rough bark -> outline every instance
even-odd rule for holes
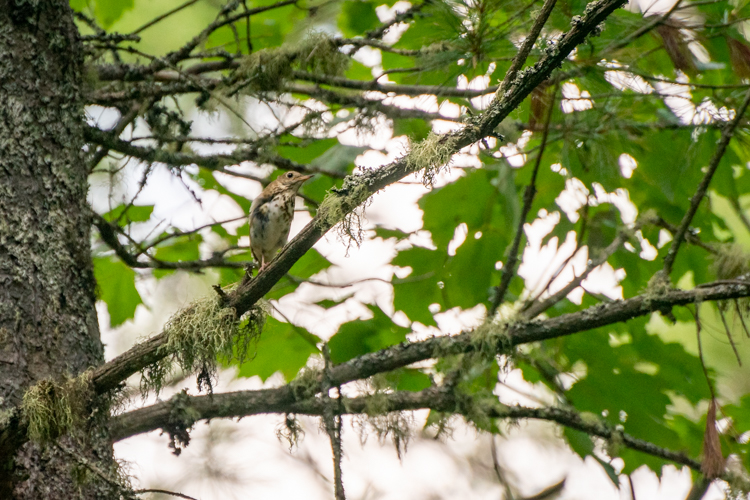
[[[12,408],[19,406],[27,389],[44,379],[61,383],[104,361],[95,308],[95,288],[90,251],[89,218],[86,206],[87,182],[83,152],[82,49],[67,0],[0,0],[0,416],[8,417]],[[17,411],[13,419],[18,426],[0,437],[0,498],[17,500],[51,498],[119,498],[116,486],[93,473],[95,468],[106,475],[114,471],[112,450],[100,419],[85,419],[77,431],[54,443],[39,445],[27,440]]]

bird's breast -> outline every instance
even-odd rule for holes
[[[251,217],[250,226],[250,238],[253,245],[269,250],[282,246],[288,236],[293,215],[293,205],[290,198],[281,196],[276,196],[266,203],[259,206]]]

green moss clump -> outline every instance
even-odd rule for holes
[[[476,352],[486,357],[494,357],[500,354],[512,354],[512,343],[508,331],[511,321],[487,321],[471,332],[471,341]]]
[[[297,377],[289,384],[296,400],[299,401],[313,397],[320,391],[321,385],[322,371],[318,369],[310,367],[304,367],[299,373]]]
[[[170,411],[167,423],[163,429],[168,433],[170,440],[169,446],[172,450],[174,455],[179,456],[182,450],[187,447],[190,441],[190,437],[189,433],[193,425],[200,417],[199,412],[192,407],[191,400],[185,389],[170,399]]]
[[[62,384],[49,380],[43,380],[28,389],[24,394],[21,406],[21,414],[23,419],[27,424],[27,434],[30,440],[39,443],[49,442],[67,433],[81,423],[86,417],[86,407],[91,398],[90,373],[86,372],[77,377],[68,379]]]
[[[448,135],[438,135],[434,133],[430,133],[428,137],[413,146],[406,158],[407,169],[411,172],[423,171],[423,183],[427,186],[432,185],[435,177],[441,169],[448,165],[455,150],[456,144],[456,139]]]
[[[369,177],[365,175],[351,175],[346,177],[341,188],[331,190],[320,205],[317,212],[318,222],[325,230],[338,224],[338,233],[342,237],[359,245],[363,239],[364,235],[362,223],[363,214],[355,209],[361,205],[365,204],[373,192],[369,184]]]
[[[337,76],[343,74],[349,63],[348,57],[339,51],[338,47],[331,37],[323,33],[316,32],[308,35],[297,45],[284,45],[280,47],[258,50],[243,58],[232,79],[235,89],[231,93],[241,88],[251,91],[280,91],[283,82],[290,79],[294,70],[304,71],[317,75],[326,75]]]
[[[750,273],[750,257],[739,244],[725,244],[718,247],[718,253],[715,254],[712,268],[718,279],[733,279],[746,274]]]
[[[175,314],[164,327],[164,332],[168,337],[167,343],[160,348],[166,356],[160,361],[144,369],[141,384],[141,389],[144,395],[152,390],[158,393],[176,366],[186,373],[198,373],[199,388],[205,385],[210,392],[220,362],[229,362],[235,359],[239,364],[245,360],[251,343],[260,335],[265,319],[265,314],[261,307],[256,305],[248,314],[246,323],[241,324],[234,309],[223,307],[218,297],[210,297],[195,302]]]

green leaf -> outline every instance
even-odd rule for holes
[[[120,19],[125,12],[132,9],[134,5],[134,0],[95,0],[95,4],[94,11],[97,19],[102,28],[107,29],[118,20]]]
[[[123,204],[104,214],[103,217],[109,222],[118,221],[119,226],[125,226],[130,223],[145,222],[149,220],[154,208],[154,205],[136,205],[128,206]]]
[[[429,387],[432,383],[430,377],[420,370],[408,368],[401,368],[387,373],[385,378],[393,389],[400,391],[409,391],[416,392],[421,391]]]
[[[89,1],[87,0],[70,0],[70,3],[69,1],[70,6],[74,11],[79,12],[83,11],[87,6],[88,8]]]
[[[406,341],[406,335],[411,330],[397,325],[376,306],[367,306],[373,314],[373,318],[366,320],[361,320],[345,323],[340,327],[338,332],[329,340],[330,355],[333,362],[339,364],[358,356],[385,348]]]
[[[422,119],[412,118],[407,119],[398,119],[394,120],[394,129],[393,136],[400,136],[405,135],[414,141],[419,141],[427,137],[431,130],[429,123]]]
[[[340,28],[346,37],[353,37],[361,34],[378,26],[380,23],[375,11],[375,4],[364,1],[343,1],[341,14],[338,24]]]
[[[198,260],[200,256],[199,246],[202,241],[202,237],[198,234],[190,234],[192,235],[178,236],[169,240],[164,245],[157,247],[154,257],[159,260],[170,262],[177,262]],[[174,270],[164,269],[155,269],[153,274],[157,278],[161,278],[174,272]]]
[[[324,153],[329,149],[340,144],[337,139],[324,139],[320,140],[299,142],[299,145],[294,146],[290,145],[277,147],[277,152],[285,157],[302,164],[307,164]]]
[[[392,262],[393,265],[412,268],[411,274],[404,280],[394,281],[394,310],[402,311],[413,321],[417,321],[426,325],[434,325],[435,323],[432,313],[428,309],[432,303],[444,304],[442,291],[445,285],[439,285],[438,273],[447,257],[439,252],[419,247],[415,247],[408,250],[399,252]]]
[[[281,372],[287,382],[293,380],[311,355],[319,352],[317,345],[320,341],[318,337],[308,332],[303,328],[295,326],[289,323],[281,322],[272,317],[268,317],[262,333],[255,349],[255,356],[248,360],[239,367],[239,376],[248,378],[254,376],[258,376],[264,381],[277,372]]]
[[[97,282],[99,299],[106,303],[110,319],[110,326],[115,327],[134,317],[135,310],[142,300],[135,286],[135,272],[121,261],[113,257],[95,257],[94,262],[94,268],[95,278]]]
[[[354,167],[354,160],[370,148],[349,146],[340,144],[336,144],[325,151],[311,162],[311,165],[324,171],[338,173],[350,173]]]

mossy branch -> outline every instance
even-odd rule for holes
[[[250,309],[290,270],[293,264],[345,215],[357,208],[356,201],[360,203],[379,190],[402,179],[419,168],[429,167],[427,171],[442,166],[449,156],[447,149],[453,153],[490,135],[496,126],[521,104],[523,100],[560,65],[576,46],[583,42],[612,12],[624,4],[626,0],[600,0],[589,4],[584,14],[551,50],[546,50],[543,56],[533,67],[521,72],[503,95],[496,98],[486,112],[472,120],[467,126],[438,140],[440,146],[434,157],[421,158],[413,152],[387,166],[356,176],[350,176],[351,192],[344,195],[337,194],[328,196],[343,196],[337,200],[326,200],[321,206],[321,213],[284,247],[279,255],[265,270],[252,280],[246,280],[228,295],[227,305],[233,308],[239,316]],[[168,355],[169,351],[160,351],[161,346],[168,341],[168,335],[164,332],[99,368],[94,375],[94,383],[98,391],[110,390],[131,374]],[[415,148],[417,154],[424,150],[425,146]],[[436,146],[433,139],[427,143]],[[443,148],[446,143],[449,148]]]
[[[256,306],[248,312],[246,321],[242,322],[237,317],[234,309],[222,306],[220,297],[212,296],[197,301],[176,313],[165,325],[163,333],[168,339],[160,348],[164,358],[144,368],[141,383],[142,392],[146,394],[150,391],[159,392],[165,382],[177,367],[187,374],[198,373],[199,390],[204,386],[211,392],[219,362],[228,362],[232,360],[242,363],[246,357],[251,343],[258,338],[264,324],[265,314],[261,307]]]

